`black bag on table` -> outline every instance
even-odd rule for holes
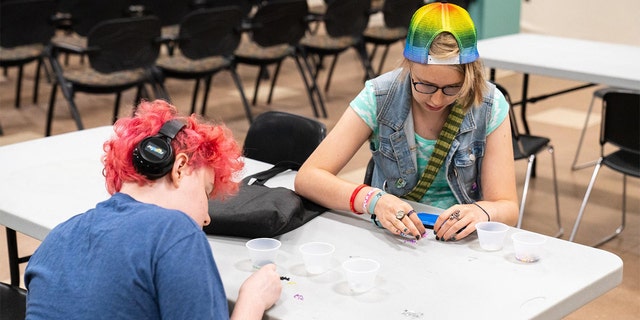
[[[237,194],[224,200],[209,200],[209,206],[210,224],[202,229],[208,234],[243,237],[249,238],[272,237],[294,230],[324,212],[329,210],[297,194],[288,188],[280,187],[271,188],[264,185],[269,179],[284,171],[298,168],[299,164],[291,162],[282,162],[267,170],[246,177],[242,180]]]

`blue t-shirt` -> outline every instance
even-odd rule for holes
[[[93,209],[72,218],[53,229],[30,259],[25,274],[25,283],[28,289],[27,308],[27,319],[229,319],[229,313],[225,292],[206,236],[199,226],[188,216],[182,212],[139,202],[125,194],[116,193],[109,199],[100,203]]]

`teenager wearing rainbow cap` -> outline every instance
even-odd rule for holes
[[[468,12],[455,4],[435,2],[419,8],[414,14],[409,25],[403,60],[398,68],[366,82],[364,88],[352,102],[334,128],[298,172],[295,182],[295,191],[320,204],[331,208],[369,214],[375,224],[393,233],[420,239],[426,235],[425,228],[406,199],[420,202],[444,209],[433,226],[436,240],[453,241],[466,237],[475,230],[475,224],[482,221],[497,221],[514,226],[518,217],[518,208],[511,134],[507,103],[503,95],[485,79],[477,48],[476,30]],[[375,165],[370,186],[354,184],[336,176],[366,141],[369,145]]]

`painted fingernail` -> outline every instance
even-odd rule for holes
[[[435,238],[436,240],[440,240],[440,239],[437,235]]]
[[[419,235],[417,235],[415,236],[416,240],[420,240],[421,236]]]

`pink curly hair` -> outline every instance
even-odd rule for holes
[[[178,116],[177,108],[163,100],[142,101],[136,108],[134,117],[121,118],[114,125],[114,136],[103,144],[104,154],[101,161],[104,165],[103,174],[106,179],[107,191],[111,194],[118,192],[121,188],[124,182],[135,182],[139,184],[150,183],[147,179],[136,171],[132,162],[132,152],[139,142],[145,138],[156,134],[164,123],[172,119],[181,119],[186,125],[171,142],[175,153],[185,153],[189,158],[189,164],[196,169],[205,166],[213,168],[215,176],[214,187],[210,197],[216,197],[223,198],[236,192],[238,188],[237,182],[233,179],[235,173],[242,169],[241,149],[233,137],[231,132],[224,124],[215,124],[206,122],[196,115],[192,115],[188,117]]]

